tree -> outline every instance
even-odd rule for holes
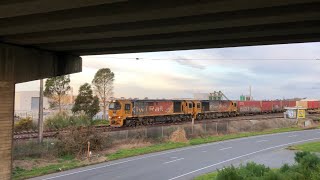
[[[61,114],[62,106],[62,101],[63,97],[67,95],[68,91],[70,91],[71,88],[69,84],[70,82],[70,76],[68,75],[64,75],[66,76],[61,76],[50,78],[46,80],[45,87],[44,96],[49,98],[50,99],[49,103],[51,108],[58,106],[59,107],[59,111]]]
[[[99,104],[99,100],[97,96],[93,96],[93,92],[90,85],[87,83],[86,83],[79,87],[79,93],[75,101],[75,103],[72,109],[72,112],[75,113],[80,112],[84,112],[88,117],[93,118],[100,110]]]
[[[114,73],[108,68],[101,68],[103,69],[99,69],[95,75],[93,80],[92,83],[94,85],[94,89],[96,93],[99,97],[103,104],[103,119],[106,119],[106,110],[108,103],[108,98],[113,95],[113,91]]]

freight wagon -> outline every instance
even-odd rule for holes
[[[283,106],[283,101],[279,100],[274,100],[276,101],[272,101],[272,112],[283,112],[284,111]]]
[[[250,114],[257,114],[261,113],[261,102],[259,101],[239,101],[237,102],[238,106],[237,105],[239,114],[243,115]]]
[[[320,101],[307,101],[307,106],[309,110],[313,110],[318,109],[320,108]]]
[[[283,109],[286,107],[296,107],[296,101],[292,101],[284,100],[282,102]]]
[[[273,102],[271,101],[261,101],[261,112],[264,113],[272,113],[273,111]]]

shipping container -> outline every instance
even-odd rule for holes
[[[174,101],[162,100],[136,100],[138,101],[133,101],[133,115],[136,116],[147,116],[164,115],[168,115],[173,114],[174,111],[177,111],[182,110],[178,108],[179,104],[181,108],[181,103],[178,102],[174,103]]]
[[[272,101],[272,108],[273,112],[279,112],[283,111],[282,101],[280,100],[274,100],[276,101]]]
[[[296,107],[296,101],[291,101],[286,100],[282,101],[283,110],[285,107]]]
[[[307,101],[309,103],[307,103],[308,105],[308,109],[319,109],[320,107],[320,101]]]
[[[261,112],[266,113],[271,113],[273,110],[273,105],[272,101],[261,101]]]
[[[299,107],[306,108],[307,110],[308,106],[308,101],[296,101],[296,106]]]
[[[261,113],[261,102],[259,101],[238,101],[238,112],[241,114],[254,114]]]

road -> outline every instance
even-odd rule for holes
[[[236,165],[242,162],[251,161],[261,162],[273,167],[278,167],[285,163],[293,163],[293,153],[283,149],[290,145],[320,140],[320,130],[307,130],[302,131],[265,135],[250,137],[194,146],[134,157],[85,167],[35,178],[33,180],[96,180],[149,180],[178,180],[191,179],[198,175],[216,170],[232,164]]]

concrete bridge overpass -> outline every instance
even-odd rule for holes
[[[196,49],[289,43],[310,42],[320,41],[320,0],[185,0],[181,1],[165,0],[158,1],[148,0],[135,1],[131,0],[74,0],[70,1],[62,0],[1,0],[0,5],[0,160],[0,177],[4,179],[10,179],[12,163],[12,139],[13,119],[14,85],[23,82],[71,73],[80,72],[82,67],[80,55],[108,54],[138,52]]]

